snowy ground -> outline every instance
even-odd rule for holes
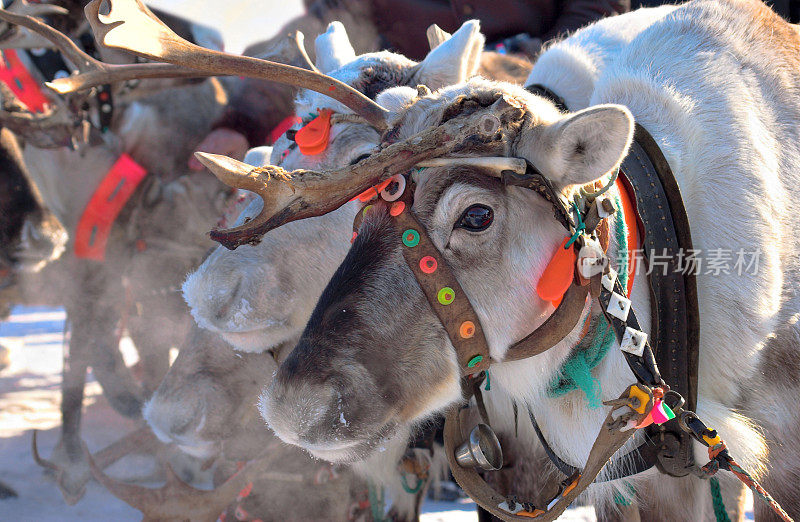
[[[114,497],[95,482],[89,482],[85,497],[73,507],[66,505],[53,481],[46,477],[32,459],[30,445],[32,429],[40,430],[39,442],[42,455],[48,457],[58,438],[60,396],[59,391],[64,313],[58,309],[20,308],[16,308],[9,321],[0,323],[0,343],[11,349],[11,366],[0,372],[0,479],[19,493],[19,499],[0,500],[0,520],[31,521],[139,521],[140,513]],[[90,451],[96,451],[133,429],[133,423],[117,415],[102,397],[99,385],[90,377],[84,411],[82,432]],[[464,522],[477,520],[472,502],[430,502],[425,503],[422,521],[427,522]],[[571,509],[560,520],[574,522],[596,520],[590,508]],[[143,475],[152,471],[152,462],[141,462]],[[118,465],[126,466],[128,473],[136,464],[122,461]],[[132,361],[135,357],[127,348],[125,360]]]

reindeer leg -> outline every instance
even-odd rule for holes
[[[141,415],[144,393],[125,364],[121,353],[118,348],[118,342],[116,334],[112,331],[103,331],[103,335],[97,337],[91,341],[92,355],[91,364],[94,375],[103,389],[103,394],[115,411],[128,418],[138,419]]]
[[[146,395],[150,396],[158,387],[169,369],[169,347],[174,346],[179,346],[188,333],[189,324],[188,315],[181,305],[181,303],[177,303],[177,308],[181,313],[175,314],[173,309],[165,309],[163,314],[155,314],[147,313],[139,317],[131,318],[129,326],[130,335],[139,353],[142,370],[142,382]]]
[[[110,307],[103,307],[88,303],[91,292],[79,296],[76,302],[67,307],[68,318],[73,325],[69,344],[65,352],[62,385],[62,420],[61,437],[48,464],[56,473],[56,479],[66,502],[71,505],[80,500],[85,492],[85,485],[90,477],[90,471],[84,454],[80,431],[86,372],[90,363],[109,401],[120,413],[135,417],[140,414],[141,396],[130,391],[135,385],[119,354],[115,333],[116,317]],[[91,288],[91,276],[86,279],[84,288]]]
[[[114,308],[95,301],[80,310],[80,323],[85,330],[78,333],[78,320],[74,321],[75,330],[71,344],[79,337],[81,342],[89,347],[90,364],[95,377],[103,389],[103,394],[115,411],[126,417],[135,419],[140,417],[144,393],[125,364],[119,348],[118,336],[116,331],[119,317]]]
[[[71,505],[77,502],[85,492],[85,485],[90,476],[88,464],[84,457],[80,433],[83,397],[89,358],[88,345],[81,340],[81,328],[77,327],[74,332],[69,345],[65,346],[63,371],[61,388],[62,396],[61,408],[62,422],[60,439],[52,455],[49,463],[45,462],[40,464],[48,465],[55,473],[58,485],[66,502]],[[34,458],[38,457],[34,442]]]

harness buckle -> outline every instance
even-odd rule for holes
[[[672,431],[662,430],[658,439],[659,448],[657,454],[656,467],[661,472],[674,477],[682,477],[691,474],[696,474],[699,469],[694,463],[691,441],[689,437],[683,435]]]

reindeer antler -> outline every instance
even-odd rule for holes
[[[117,65],[105,63],[95,59],[84,52],[66,35],[32,16],[25,14],[16,14],[6,9],[0,9],[0,20],[20,26],[43,37],[51,43],[78,69],[79,75],[58,79],[46,85],[60,94],[67,94],[104,84],[135,79],[175,77],[201,77],[210,75],[199,71],[171,64],[157,63]]]
[[[32,4],[26,0],[16,0],[5,10],[19,15],[36,16],[61,15],[69,15],[69,10],[63,7],[51,4],[46,4],[38,3]]]
[[[372,126],[381,131],[386,128],[387,111],[355,89],[339,81],[320,73],[256,58],[231,54],[203,48],[184,40],[165,25],[139,0],[92,0],[84,10],[98,42],[107,47],[125,50],[150,59],[166,62],[214,75],[231,75],[270,80],[316,91],[335,99],[366,119]],[[109,14],[100,15],[100,6],[105,1],[109,6]]]
[[[519,117],[521,109],[503,97],[490,106],[467,116],[459,116],[387,147],[354,165],[330,171],[319,172],[304,170],[288,171],[277,166],[255,167],[224,156],[198,152],[195,156],[224,183],[234,188],[242,188],[256,193],[263,199],[264,205],[258,216],[242,225],[231,229],[211,231],[211,237],[231,250],[243,244],[255,244],[268,231],[295,220],[326,214],[340,207],[362,192],[398,173],[405,173],[422,161],[456,152],[467,144],[488,143],[495,139],[503,121]]]
[[[297,47],[300,55],[310,70],[317,73],[320,73],[319,69],[318,69],[310,58],[305,47],[304,41],[305,35],[300,31],[296,31],[293,37],[293,40]]]
[[[19,99],[8,86],[0,82],[0,125],[13,131],[35,145],[40,148],[54,148],[66,146],[78,146],[88,141],[88,122],[85,126],[69,111],[48,106],[40,113],[33,112],[23,103]]]
[[[143,513],[143,521],[183,521],[188,520],[194,522],[216,520],[219,514],[232,502],[236,499],[238,493],[264,471],[264,461],[258,460],[249,463],[225,482],[213,490],[199,490],[187,484],[180,479],[169,464],[165,464],[166,482],[161,488],[152,489],[117,481],[104,473],[87,452],[90,469],[94,478],[116,497]]]
[[[100,469],[105,469],[125,456],[135,451],[152,451],[162,445],[147,426],[143,426],[95,453],[92,462]],[[40,456],[38,449],[38,430],[33,430],[31,442],[31,451],[34,460],[39,466],[54,472],[56,482],[63,494],[68,504],[73,505],[85,494],[85,487],[76,494],[67,490],[64,486],[63,481],[64,470],[57,464]]]

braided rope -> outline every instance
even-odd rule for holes
[[[701,468],[707,477],[711,477],[720,469],[725,469],[731,472],[744,484],[752,491],[754,495],[767,503],[776,515],[777,515],[785,522],[795,522],[756,480],[734,460],[727,450],[725,443],[721,439],[718,444],[709,447],[708,451],[710,462]]]
[[[731,522],[722,497],[719,481],[716,477],[711,477],[709,482],[712,496],[712,501],[716,522]]]
[[[728,456],[728,463],[730,467],[730,471],[741,481],[752,490],[753,494],[757,496],[767,503],[774,512],[785,522],[793,522],[793,520],[769,494],[755,479],[740,466],[736,462],[732,457]]]

